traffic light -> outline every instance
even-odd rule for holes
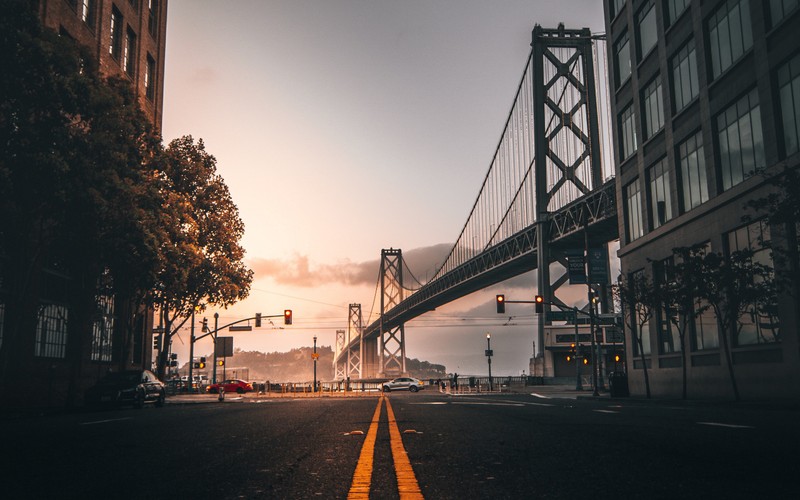
[[[218,360],[217,361],[217,366],[223,366],[225,365],[225,361],[224,359],[220,359]]]
[[[576,347],[575,343],[571,343],[569,352],[567,354],[566,358],[567,362],[571,362],[575,360],[576,354]]]
[[[199,363],[196,363],[196,368],[200,369],[204,369],[206,366],[206,358],[204,357],[200,357],[200,359]]]
[[[496,294],[496,298],[497,314],[501,314],[505,313],[505,302],[504,295],[502,294],[498,294],[497,296]]]
[[[291,325],[292,323],[292,310],[287,309],[285,310],[284,311],[284,324],[287,325]]]
[[[200,363],[198,362],[193,362],[193,368],[195,369],[199,369],[200,367]]]
[[[543,313],[544,311],[544,300],[543,296],[539,295],[536,295],[534,300],[535,304],[535,312],[538,313]]]
[[[256,328],[260,328],[262,326],[261,323],[261,313],[256,313],[255,318],[255,326]]]
[[[161,351],[160,350],[160,342],[161,338],[160,335],[157,335],[153,337],[153,350]]]
[[[204,333],[205,333],[209,332],[208,325],[208,320],[207,318],[203,318],[202,323],[202,327],[201,331]]]

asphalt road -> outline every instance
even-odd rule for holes
[[[800,484],[798,409],[759,405],[653,403],[640,401],[543,398],[528,394],[505,394],[448,396],[432,390],[418,393],[391,393],[388,397],[336,398],[269,398],[195,404],[168,404],[164,408],[124,409],[79,412],[45,417],[5,418],[0,488],[3,498],[224,498],[346,498],[353,489],[353,478],[371,466],[366,488],[371,499],[399,499],[398,484],[406,489],[413,478],[421,497],[430,499],[647,498],[795,498]],[[369,440],[373,428],[374,448],[371,454],[362,452]],[[410,463],[407,471],[397,465],[404,451]],[[396,419],[391,423],[387,416],[390,406]],[[380,402],[380,417],[372,424]],[[394,422],[399,433],[389,433]]]

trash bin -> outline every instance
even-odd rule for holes
[[[625,397],[629,396],[629,392],[627,374],[621,371],[615,371],[610,373],[608,378],[609,382],[610,397]]]

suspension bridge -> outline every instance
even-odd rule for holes
[[[378,320],[363,326],[360,304],[350,304],[347,329],[337,331],[334,370],[337,380],[398,376],[405,373],[405,323],[456,299],[531,270],[537,270],[538,293],[556,304],[565,305],[554,292],[567,282],[567,254],[571,251],[603,245],[618,238],[617,195],[613,174],[613,153],[607,92],[608,70],[604,35],[593,35],[589,29],[546,29],[538,25],[532,31],[531,49],[500,139],[478,195],[452,250],[432,278],[414,290],[405,286],[404,275],[409,274],[400,249],[382,249],[379,275],[380,307]],[[543,356],[545,315],[538,315],[537,356]],[[551,277],[551,267],[556,262],[566,270],[563,275]]]

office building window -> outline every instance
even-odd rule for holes
[[[657,43],[657,33],[656,12],[654,0],[648,0],[637,15],[639,59],[643,59]]]
[[[717,10],[708,20],[708,27],[712,72],[714,79],[718,76],[743,56],[753,45],[749,0],[729,0],[720,6]]]
[[[121,43],[123,21],[123,17],[116,7],[112,7],[112,10],[110,22],[110,37],[109,54],[111,54],[113,58],[119,60],[121,51],[122,50]]]
[[[800,52],[778,70],[778,84],[785,149],[785,155],[791,155],[797,153],[800,148]]]
[[[671,25],[675,22],[686,9],[690,5],[690,0],[667,0],[666,6],[667,10],[668,24]]]
[[[664,123],[663,101],[660,75],[659,75],[644,88],[642,93],[643,113],[644,128],[645,138],[648,139],[663,127]]]
[[[158,34],[158,16],[159,4],[158,0],[148,0],[148,29],[153,38],[157,38]]]
[[[625,187],[626,213],[626,223],[628,243],[644,235],[644,230],[641,197],[642,199],[639,179],[636,179]]]
[[[93,331],[91,349],[91,359],[94,361],[112,361],[112,343],[114,324],[114,299],[113,295],[99,295],[96,300],[97,310],[93,326]]]
[[[765,166],[764,142],[762,132],[760,110],[757,89],[754,89],[717,116],[717,122],[722,188],[726,190],[742,182],[747,178],[753,175],[757,169]]]
[[[694,43],[693,39],[681,49],[676,54],[672,59],[671,67],[672,71],[673,95],[674,109],[676,113],[685,108],[699,93],[699,88],[696,57]]]
[[[635,119],[632,105],[629,105],[620,115],[619,120],[620,142],[620,150],[621,156],[620,161],[623,161],[631,156],[637,150],[637,140],[635,126]]]
[[[146,98],[152,101],[154,99],[155,91],[155,62],[153,58],[147,53],[146,67],[144,76],[145,94]]]
[[[55,358],[62,359],[66,357],[68,311],[65,306],[53,304],[39,306],[39,311],[36,329],[34,348],[34,356],[39,357]]]
[[[800,4],[800,0],[770,0],[770,12],[771,26],[775,26],[779,23],[796,9],[797,9]]]
[[[628,80],[631,74],[631,57],[629,40],[627,31],[615,42],[614,47],[616,74],[616,83],[618,87]]]
[[[126,33],[126,37],[123,58],[123,67],[126,73],[132,77],[134,76],[135,72],[136,44],[136,35],[129,27]]]
[[[740,319],[738,331],[734,336],[734,345],[747,345],[780,342],[779,323],[777,312],[777,303],[758,306],[750,305]],[[769,226],[765,220],[760,220],[728,233],[728,243],[730,252],[741,250],[749,250],[753,252],[752,260],[766,266],[773,267],[772,259],[769,246],[770,238]]]
[[[700,350],[715,349],[719,347],[719,331],[717,318],[712,308],[704,301],[698,300],[695,304],[695,310],[700,314],[697,314],[692,325],[691,338],[692,345],[694,350]]]
[[[679,145],[678,150],[679,168],[682,196],[682,211],[686,212],[700,205],[709,199],[708,183],[703,148],[701,131],[697,133]]]
[[[668,221],[673,217],[673,212],[671,204],[669,173],[667,166],[667,159],[665,157],[648,169],[650,207],[652,223],[651,228],[656,229]]]
[[[81,19],[89,28],[94,29],[95,25],[95,0],[82,0],[81,11]]]
[[[625,0],[608,0],[611,8],[611,18],[613,19],[621,10],[624,6],[625,4]]]
[[[654,310],[654,319],[657,326],[657,335],[660,354],[668,354],[682,351],[681,350],[680,338],[675,323],[677,321],[676,312],[662,304]],[[658,286],[662,286],[672,281],[674,274],[674,260],[672,256],[664,260],[653,262],[654,280],[654,285]]]

